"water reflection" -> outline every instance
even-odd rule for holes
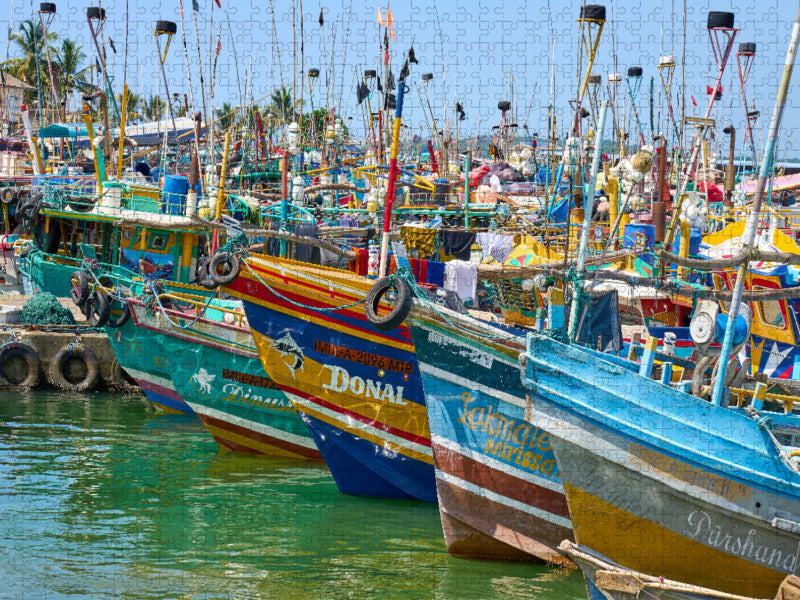
[[[580,575],[539,566],[458,560],[447,555],[435,506],[411,501],[386,501],[341,495],[324,465],[221,451],[199,421],[192,416],[159,414],[143,398],[96,394],[83,396],[38,392],[26,394],[0,394],[0,535],[4,550],[0,562],[0,580],[8,583],[0,598],[40,597],[55,598],[279,598],[286,600],[317,598],[503,599],[586,598]]]

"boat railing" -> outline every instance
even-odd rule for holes
[[[186,305],[192,309],[194,316],[203,315],[201,316],[212,317],[210,320],[219,321],[241,328],[247,328],[244,312],[220,305],[209,305],[208,298],[187,294],[180,294],[172,292],[166,292],[158,295],[159,301],[163,306],[165,300]],[[210,312],[216,311],[222,314],[222,318],[219,319],[213,318],[213,314],[209,315]]]

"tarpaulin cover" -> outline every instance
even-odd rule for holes
[[[602,345],[601,350],[606,351],[610,350],[619,351],[623,348],[621,325],[619,310],[617,289],[592,295],[591,301],[583,323],[578,333],[577,341],[585,343],[596,349],[599,339]]]

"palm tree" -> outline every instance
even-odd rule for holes
[[[93,65],[81,67],[86,58],[81,45],[70,39],[64,38],[60,47],[56,52],[54,60],[54,67],[57,92],[62,103],[62,118],[65,118],[66,108],[69,104],[72,93],[76,90],[84,94],[90,92],[92,87],[88,77],[94,67]]]
[[[237,115],[234,107],[230,103],[224,102],[221,108],[217,109],[217,117],[222,128],[227,130],[233,124]]]
[[[142,98],[129,89],[128,88],[127,101],[127,111],[126,121],[131,122],[139,116],[142,106]],[[117,94],[117,102],[121,109],[122,106],[122,94]]]
[[[19,31],[11,34],[10,38],[23,57],[9,60],[7,64],[9,72],[13,75],[31,84],[35,84],[38,80],[37,75],[37,55],[40,61],[39,69],[43,90],[49,83],[49,79],[45,51],[45,45],[41,24],[35,23],[31,20],[24,20],[19,27]],[[52,32],[47,33],[47,46],[52,51],[51,43],[58,39],[58,35]]]
[[[143,108],[145,119],[153,121],[160,119],[164,113],[166,108],[166,103],[161,99],[159,95],[153,95],[148,98]]]
[[[281,89],[275,90],[271,96],[271,106],[268,108],[268,112],[274,113],[279,120],[284,123],[288,123],[294,120],[293,109],[293,105],[291,93],[286,87]]]

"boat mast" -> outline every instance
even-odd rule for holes
[[[761,164],[752,204],[743,236],[746,248],[753,248],[758,227],[760,208],[767,182],[771,175],[778,134],[784,110],[790,82],[800,40],[800,5],[796,17],[776,99],[767,141]],[[744,283],[749,261],[746,260],[739,265],[730,306],[729,316],[721,349],[717,377],[713,383],[712,404],[719,406],[721,402],[729,355],[732,347],[734,324],[737,319],[744,289]]]

